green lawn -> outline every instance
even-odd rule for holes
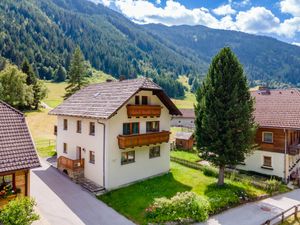
[[[194,152],[190,152],[177,150],[171,151],[171,156],[186,160],[193,162],[196,162],[200,160],[200,156],[199,158],[198,153]]]
[[[47,105],[53,108],[57,106],[62,103],[64,94],[65,94],[65,88],[67,85],[67,83],[66,82],[58,83],[49,82],[45,82],[45,84],[49,91],[48,90],[48,95],[44,101]]]
[[[238,192],[244,191],[251,196],[256,196],[265,194],[265,191],[256,188],[239,182],[233,182],[226,179],[227,185],[223,188],[219,188],[215,185],[216,181],[216,178],[206,176],[200,171],[188,168],[175,163],[171,163],[171,172],[165,175],[137,183],[127,187],[112,191],[98,197],[101,200],[119,212],[135,222],[139,224],[148,224],[144,217],[145,209],[152,203],[155,198],[164,197],[170,198],[176,194],[177,192],[192,191],[202,196],[205,196],[208,200],[217,195],[219,198],[219,202],[224,199],[228,200]]]
[[[188,83],[188,78],[185,76],[179,76],[178,81],[182,83],[188,89],[185,93],[185,97],[182,99],[172,99],[172,100],[178,108],[194,108],[194,105],[196,101],[195,95],[194,94],[190,92],[190,85]]]

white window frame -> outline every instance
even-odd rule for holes
[[[262,134],[262,142],[265,143],[274,143],[274,136],[273,132],[263,131]],[[272,142],[266,141],[265,142],[264,135],[268,133],[268,134],[272,134],[272,141],[270,141]]]

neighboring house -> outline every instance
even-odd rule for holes
[[[74,94],[48,114],[57,115],[57,144],[58,168],[74,178],[82,176],[108,189],[112,189],[143,179],[170,171],[169,156],[170,147],[169,140],[171,115],[180,115],[181,113],[162,89],[150,80],[145,78],[140,78],[131,80],[114,81],[98,84],[92,84]]]
[[[295,89],[277,90],[260,89],[260,90],[250,92],[255,99],[255,113],[254,111],[255,120],[259,126],[256,136],[256,142],[259,147],[254,153],[246,157],[246,159],[243,164],[237,167],[240,169],[255,171],[263,174],[274,175],[280,177],[287,181],[292,173],[297,173],[299,166],[300,157],[299,153],[300,145],[300,91]]]
[[[175,135],[175,140],[176,148],[181,149],[188,150],[192,150],[193,148],[194,141],[194,137],[192,132],[177,132]]]
[[[191,128],[195,128],[195,116],[194,109],[180,109],[182,115],[177,115],[173,116],[171,122],[171,126],[176,127],[182,127]]]
[[[38,157],[23,114],[17,110],[0,100],[0,208],[10,200],[16,197],[16,194],[23,196],[29,196],[30,178],[30,169],[41,166]]]

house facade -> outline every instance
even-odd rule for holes
[[[175,144],[177,149],[190,150],[194,149],[193,148],[194,142],[194,136],[192,132],[177,132],[175,135]]]
[[[300,157],[299,151],[300,149],[300,92],[296,89],[276,90],[260,89],[260,90],[250,92],[255,100],[255,110],[254,114],[256,123],[259,125],[256,135],[257,148],[253,153],[248,155],[243,163],[237,167],[240,169],[247,170],[269,175],[279,177],[286,181],[290,180],[291,178],[299,173],[300,163],[299,165]]]
[[[91,85],[77,92],[49,114],[57,115],[57,144],[58,168],[74,178],[83,176],[107,189],[113,189],[142,179],[169,172],[169,154],[170,148],[169,141],[171,116],[180,114],[180,112],[161,88],[150,80],[145,78],[140,78],[131,80],[115,81]]]
[[[195,128],[195,114],[194,109],[180,109],[181,113],[181,115],[178,115],[172,116],[171,125],[173,127],[183,127],[193,129]]]
[[[0,100],[0,209],[2,207],[17,196],[29,196],[30,194],[29,190],[30,184],[30,169],[35,168],[40,166],[39,158],[38,157],[23,114],[17,110]]]

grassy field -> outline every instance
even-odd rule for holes
[[[57,106],[62,103],[64,94],[65,94],[65,88],[67,85],[67,83],[66,82],[58,83],[49,82],[45,82],[45,84],[48,89],[48,95],[44,101],[47,105],[53,108]]]
[[[182,99],[172,99],[172,100],[178,108],[194,108],[194,105],[196,101],[195,95],[194,94],[190,92],[190,85],[188,83],[188,78],[185,76],[179,76],[178,81],[179,81],[189,90],[185,92],[185,97]]]
[[[206,176],[200,171],[188,168],[175,163],[171,163],[171,172],[165,175],[137,183],[130,186],[109,192],[107,194],[97,197],[122,214],[139,224],[148,224],[144,216],[145,209],[152,203],[155,198],[164,197],[170,198],[176,194],[177,192],[192,191],[199,195],[203,196],[209,200],[213,197],[217,195],[220,202],[224,200],[228,201],[235,196],[237,192],[242,192],[246,193],[250,196],[258,196],[266,193],[264,191],[243,183],[226,180],[227,184],[224,188],[220,188],[215,185],[216,181],[216,178]]]
[[[192,162],[196,162],[200,160],[200,159],[199,155],[195,152],[191,152],[176,150],[170,152],[171,156],[182,159],[187,160]]]

